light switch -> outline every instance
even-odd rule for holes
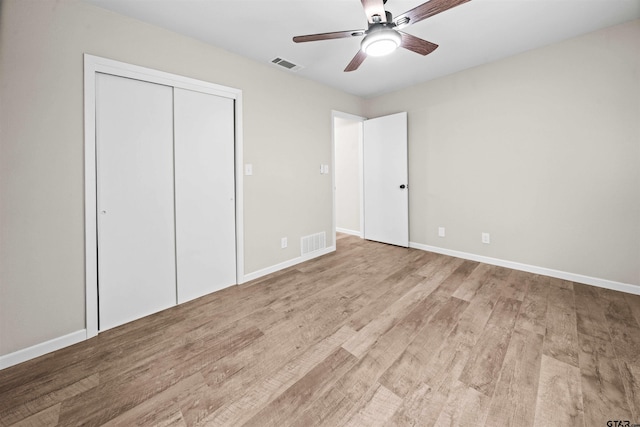
[[[248,176],[253,174],[252,169],[252,164],[247,163],[246,165],[245,163],[245,175],[247,175]]]
[[[324,164],[323,166],[323,170],[324,174],[328,174],[329,172],[329,166],[328,164]]]

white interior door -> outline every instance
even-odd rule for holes
[[[99,330],[105,330],[175,305],[176,299],[174,205],[173,162],[173,107],[171,87],[103,74],[96,74],[96,159],[97,177]]]
[[[176,235],[178,303],[182,303],[236,283],[235,199],[234,156],[234,100],[204,93],[175,88],[174,92],[176,216]]]
[[[363,171],[364,177],[364,238],[370,240],[401,246],[408,247],[409,239],[408,214],[408,168],[407,145],[407,113],[403,112],[364,121],[364,130]]]

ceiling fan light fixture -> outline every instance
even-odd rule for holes
[[[373,31],[366,35],[361,44],[361,50],[370,56],[384,56],[390,54],[400,46],[402,38],[398,32],[392,29],[386,28],[380,28],[379,30]]]

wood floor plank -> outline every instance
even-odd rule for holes
[[[197,373],[189,377],[185,378],[163,391],[151,397],[151,398],[110,420],[103,425],[108,426],[123,426],[174,425],[187,425],[183,417],[179,403],[193,393],[197,393],[201,394],[203,386],[206,386],[204,379],[201,374]]]
[[[19,425],[156,425],[165,426],[232,425],[316,426],[367,425],[411,426],[416,425],[488,425],[503,426],[603,425],[608,416],[640,421],[640,297],[419,250],[375,243],[352,236],[338,235],[336,251],[243,284],[231,287],[101,333],[97,337],[0,371],[0,427]]]
[[[627,303],[631,309],[631,311],[638,325],[640,326],[640,295],[636,295],[626,294],[624,296]]]
[[[348,327],[341,327],[336,333],[312,348],[299,358],[291,361],[270,378],[252,387],[239,399],[225,405],[203,420],[203,425],[239,425],[245,423],[258,413],[261,409],[276,398],[325,359],[356,332]]]
[[[546,331],[546,315],[548,302],[549,284],[549,278],[537,275],[533,275],[528,285],[527,292],[523,300],[523,304],[516,323],[516,328],[528,330],[541,335],[545,335]]]
[[[611,333],[611,326],[624,326],[631,330],[639,328],[640,326],[636,320],[632,309],[628,302],[631,298],[624,294],[606,289],[600,289],[599,292],[604,301],[605,316]]]
[[[480,264],[477,268],[473,270],[467,278],[454,292],[452,296],[467,301],[471,301],[477,291],[489,277],[492,271],[492,266],[485,264]]]
[[[424,277],[432,277],[433,275],[438,273],[442,266],[447,265],[451,263],[455,263],[458,265],[463,261],[461,260],[452,258],[437,254],[435,254],[429,258],[429,262],[427,262],[416,270],[415,273]]]
[[[321,400],[326,403],[331,402],[332,412],[323,412],[323,417],[318,424],[311,424],[327,427],[331,427],[344,426],[347,420],[351,420],[362,407],[371,401],[379,386],[376,382],[367,387],[363,388],[364,391],[358,395],[343,396],[339,388],[336,395],[333,390],[330,395],[335,395],[334,399],[322,397]],[[310,409],[315,412],[314,408]],[[296,423],[299,427],[301,424]]]
[[[624,385],[620,373],[617,359],[610,341],[584,334],[579,334],[580,350],[580,364],[581,380],[585,417],[585,425],[606,425],[609,420],[629,420],[633,419],[625,394]]]
[[[25,427],[48,426],[54,426],[58,424],[60,408],[61,404],[57,404],[52,406],[27,417],[16,423],[12,424],[6,424],[16,427]]]
[[[505,298],[501,296],[496,302],[485,327],[471,351],[469,358],[458,380],[490,397],[493,393],[512,333],[515,320],[520,309],[521,302],[515,299]]]
[[[322,273],[323,275],[327,272],[336,271],[342,271],[347,267],[353,267],[353,262],[355,257],[358,261],[362,260],[373,265],[379,261],[396,261],[406,256],[409,251],[408,249],[395,246],[384,247],[372,241],[361,241],[358,246],[351,249],[353,257],[347,257],[337,256],[333,253],[322,260],[314,259],[309,262],[297,266],[296,268],[306,274]]]
[[[309,286],[308,282],[304,280],[297,281],[294,286],[287,294],[269,303],[269,307],[276,311],[287,311],[298,303],[307,301],[315,296],[323,293],[328,288],[340,289],[353,282],[356,276],[358,281],[364,280],[371,281],[380,281],[379,274],[370,266],[374,263],[381,262],[382,254],[375,256],[366,256],[364,254],[356,259],[352,259],[349,265],[350,275],[346,276],[343,273],[343,265],[322,271],[322,276],[315,282],[315,286]],[[406,277],[417,269],[406,265],[395,267],[398,269],[385,280],[390,280],[395,283],[398,279]],[[373,288],[378,288],[381,286],[376,286]],[[357,288],[362,291],[362,287]]]
[[[203,373],[212,387],[220,391],[220,398],[230,401],[240,396],[248,386],[262,380],[285,365],[289,359],[296,357],[303,353],[307,348],[339,328],[349,316],[359,310],[368,299],[364,297],[347,300],[340,299],[337,305],[335,296],[338,290],[326,287],[322,294],[317,294],[312,300],[299,304],[296,309],[288,312],[286,320],[264,331],[265,335],[258,340],[250,347],[234,355],[222,359],[215,364],[204,368]],[[353,286],[359,286],[356,280]]]
[[[424,382],[438,391],[447,395],[451,386],[460,376],[469,358],[471,352],[472,346],[464,340],[456,339],[452,333],[439,347],[435,355],[423,370]]]
[[[493,394],[509,343],[512,330],[500,327],[486,328],[478,342],[472,350],[468,361],[463,370],[459,379],[462,383],[483,393],[489,397]]]
[[[357,395],[373,384],[401,354],[422,328],[445,302],[439,297],[427,297],[419,302],[412,311],[391,328],[380,335],[362,358],[359,364],[346,374],[340,381],[347,396]]]
[[[382,295],[374,299],[362,309],[350,317],[349,322],[349,326],[359,332],[363,327],[368,325],[377,318],[381,312],[385,312],[391,305],[395,303],[410,290],[420,283],[424,281],[424,277],[416,274],[412,274],[408,276],[396,281],[391,280],[387,283],[393,283],[395,284]],[[382,283],[377,284],[382,286]]]
[[[502,296],[520,301],[523,301],[529,287],[535,280],[534,276],[530,273],[514,270],[509,276],[506,281],[506,286],[503,291]]]
[[[556,358],[561,361],[572,365],[578,367],[577,316],[576,315],[573,291],[563,287],[550,286],[546,318],[546,331],[543,351],[545,355]]]
[[[534,423],[535,427],[572,426],[584,426],[584,416],[580,374],[580,370],[576,367],[543,354],[541,364]]]
[[[362,401],[363,397],[375,392],[379,384],[378,379],[384,372],[402,353],[406,347],[415,337],[418,332],[437,310],[436,308],[444,304],[442,298],[429,295],[424,299],[407,315],[388,331],[384,332],[359,362],[342,377],[338,381],[334,389],[329,392],[332,396],[323,396],[319,399],[322,405],[326,405],[328,401],[335,411],[325,416],[321,423],[328,425],[336,425],[342,420],[353,416],[349,413]],[[431,311],[435,312],[433,314],[424,316]],[[316,411],[312,407],[311,411]]]
[[[490,398],[484,394],[459,382],[455,382],[449,393],[447,400],[436,421],[435,426],[464,426],[483,425],[489,406]]]
[[[628,297],[623,294],[609,290],[601,290],[600,294],[606,301],[605,316],[611,338],[611,342],[617,359],[622,380],[624,385],[626,398],[634,419],[640,419],[640,328],[632,310],[627,302]]]
[[[72,395],[78,384],[78,382],[95,375],[95,371],[90,362],[95,359],[89,357],[86,361],[78,363],[70,363],[67,369],[55,369],[50,373],[42,372],[39,377],[33,378],[26,372],[24,382],[12,382],[13,388],[7,389],[0,394],[0,419],[2,419],[10,413],[15,413],[22,406],[34,402],[34,410],[38,411],[46,407],[59,402],[58,397],[66,396],[70,390]],[[19,365],[17,371],[25,372]],[[64,375],[60,374],[64,371]]]
[[[467,301],[451,297],[423,328],[418,335],[409,345],[399,358],[385,371],[379,381],[388,388],[399,396],[404,397],[422,381],[425,374],[425,370],[435,355],[439,345],[443,342],[457,324],[458,320],[468,305]]]
[[[58,415],[60,410],[60,402],[82,393],[98,385],[100,375],[96,373],[73,383],[58,390],[52,391],[46,394],[38,396],[28,402],[17,405],[7,402],[5,409],[1,412],[0,425],[10,425],[28,417],[32,414],[38,412],[42,412],[51,407],[56,406]]]
[[[589,335],[603,340],[610,341],[610,337],[605,318],[605,310],[602,303],[599,300],[599,294],[596,288],[592,286],[575,283],[574,288],[577,323],[577,329],[578,333]]]
[[[210,386],[216,390],[220,398],[225,402],[229,402],[239,397],[253,384],[263,381],[273,375],[291,360],[301,356],[324,338],[315,339],[321,335],[319,331],[311,335],[294,323],[291,329],[284,327],[269,331],[254,344],[246,349],[224,358],[202,370]]]
[[[373,427],[377,426],[384,427],[402,403],[402,399],[386,388],[380,385],[376,390],[371,399],[359,411],[343,424],[347,426],[369,426]]]
[[[522,304],[519,300],[501,296],[496,303],[486,325],[486,329],[497,328],[502,328],[510,330],[514,328],[515,321],[520,310]]]
[[[283,327],[268,332],[253,345],[235,354],[221,359],[214,364],[204,368],[202,371],[206,378],[208,383],[215,391],[217,396],[224,404],[241,397],[248,388],[271,377],[291,360],[299,357],[317,342],[316,337],[320,335],[319,331],[311,336],[302,329],[293,324],[291,329]]]
[[[569,290],[573,290],[573,282],[566,280],[553,277],[549,277],[549,285],[553,288],[557,288]]]
[[[335,382],[340,377],[357,362],[357,358],[339,346],[335,351],[260,411],[244,424],[244,426],[281,426],[286,425],[292,420],[300,416],[312,402],[332,387]]]
[[[262,334],[257,325],[264,326],[281,318],[268,308],[258,310],[253,313],[227,325],[222,328],[213,321],[205,323],[198,327],[185,332],[169,343],[159,335],[148,340],[145,336],[137,338],[138,345],[134,347],[128,345],[126,348],[114,347],[115,351],[102,356],[103,365],[101,371],[101,379],[105,382],[145,365],[151,360],[161,357],[174,358],[186,360],[205,351],[220,350],[219,354],[223,355],[225,350],[231,352],[237,348],[245,346]],[[127,355],[126,359],[122,355]]]
[[[637,363],[632,362],[627,359],[622,358],[618,358],[620,371],[625,390],[625,394],[629,405],[631,409],[633,419],[638,420],[640,416],[640,368]]]
[[[113,373],[111,378],[105,382],[101,380],[99,385],[86,392],[66,400],[61,409],[60,422],[72,425],[87,423],[90,419],[100,423],[104,423],[131,409],[196,372],[203,364],[198,358],[194,357],[184,361],[180,357],[181,353],[179,347],[172,356],[164,354],[160,359],[152,359],[144,364],[138,364],[134,369],[128,370],[120,376]],[[263,333],[254,327],[244,331],[235,331],[234,335],[229,334],[220,337],[220,341],[212,343],[211,354],[217,355],[208,360],[209,364],[215,362],[216,358],[232,352],[247,345]],[[176,369],[167,370],[165,357],[176,365]]]
[[[487,278],[477,290],[468,307],[459,321],[454,333],[454,339],[464,341],[472,346],[474,346],[482,333],[500,297],[501,292],[504,286],[504,281],[490,274]]]
[[[502,426],[525,427],[533,425],[542,353],[543,336],[526,330],[515,330],[512,335],[495,390],[485,426]]]
[[[72,383],[93,374],[90,360],[96,360],[97,350],[93,340],[78,343],[72,346],[39,357],[25,362],[8,369],[0,370],[0,410],[11,400],[10,405],[24,403],[19,397],[23,392],[27,399],[32,399],[34,395],[33,382],[38,381],[37,393],[43,395]],[[62,370],[67,375],[59,375]]]
[[[206,382],[203,376],[203,381],[198,383],[196,386],[189,390],[189,393],[179,395],[178,402],[183,422],[188,426],[198,425],[206,416],[220,407],[220,402],[213,390]]]
[[[463,283],[465,283],[467,279],[478,267],[481,264],[473,261],[465,260],[440,284],[436,291],[448,297],[453,295]]]
[[[332,427],[332,417],[336,420],[341,420],[345,419],[346,415],[353,406],[353,402],[338,390],[334,389],[325,392],[317,399],[298,417],[290,421],[290,427],[326,426]]]
[[[413,391],[403,399],[403,403],[393,416],[389,421],[388,425],[396,427],[413,426],[431,426],[435,424],[448,398],[448,387],[445,393],[439,391],[424,383],[420,383]]]
[[[461,262],[453,262],[441,266],[437,273],[432,274],[430,277],[424,279],[412,288],[369,323],[355,334],[352,338],[343,345],[344,348],[359,358],[363,356],[380,335],[390,329],[422,300],[430,294],[444,281],[447,276],[453,272]],[[437,299],[431,299],[434,304],[444,299],[444,297]]]

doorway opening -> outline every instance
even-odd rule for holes
[[[363,195],[363,123],[366,118],[341,112],[332,111],[333,163],[334,227],[334,234],[338,232],[363,237],[364,224]]]

